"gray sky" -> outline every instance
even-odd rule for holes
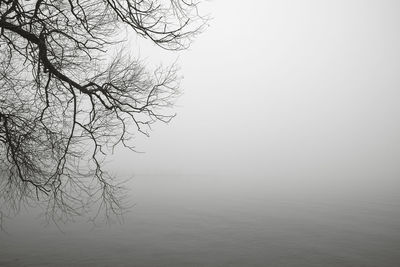
[[[345,0],[329,1],[325,0],[257,1],[216,0],[204,4],[204,10],[212,15],[209,28],[197,38],[191,49],[180,54],[179,62],[184,79],[182,83],[184,94],[178,101],[177,118],[167,126],[156,124],[150,139],[138,137],[137,148],[146,154],[122,152],[117,153],[119,172],[139,174],[253,174],[278,177],[287,176],[328,178],[333,177],[360,177],[374,179],[378,177],[395,178],[400,174],[399,162],[400,158],[400,92],[400,37],[400,2],[387,0],[372,1]],[[178,56],[162,51],[146,54],[153,49],[141,47],[141,56],[160,61]]]

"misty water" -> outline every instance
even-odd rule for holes
[[[124,223],[96,227],[79,222],[62,225],[63,234],[53,225],[43,225],[35,212],[24,212],[6,224],[7,233],[0,233],[0,266],[289,266],[398,266],[400,262],[400,206],[397,181],[383,178],[377,179],[340,177],[319,182],[317,178],[303,177],[225,176],[143,176],[133,178],[129,185],[131,189],[131,200],[135,205],[126,216]]]

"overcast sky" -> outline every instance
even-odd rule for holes
[[[176,110],[179,116],[167,126],[160,124],[154,126],[151,139],[138,138],[137,149],[147,153],[141,154],[122,152],[117,153],[119,170],[135,174],[197,174],[244,175],[314,177],[324,178],[335,177],[360,177],[374,179],[395,179],[400,173],[400,104],[400,37],[400,2],[396,0],[342,0],[330,1],[326,0],[258,1],[216,0],[205,3],[203,9],[213,17],[207,30],[199,36],[190,49],[180,54],[178,61],[184,78],[182,85],[185,93],[178,101]],[[162,61],[164,57],[178,57],[161,50],[146,56],[146,47],[141,47],[142,56]]]

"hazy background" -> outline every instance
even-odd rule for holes
[[[71,264],[146,266],[397,266],[400,262],[400,163],[400,15],[400,2],[395,0],[347,0],[237,1],[217,0],[205,2],[202,9],[213,17],[207,30],[196,40],[191,49],[180,54],[179,62],[184,79],[182,83],[184,94],[178,101],[177,116],[169,125],[156,125],[150,139],[137,136],[137,149],[146,154],[137,154],[121,150],[113,158],[109,168],[120,177],[134,176],[129,185],[132,202],[136,204],[122,225],[86,231],[88,226],[65,226],[66,235],[60,234],[53,226],[44,228],[33,214],[21,215],[8,226],[10,235],[0,234],[4,264],[29,263],[41,265],[64,262]],[[171,62],[177,55],[143,45],[135,52],[152,62]],[[50,244],[54,250],[48,254]]]
[[[146,155],[129,155],[124,160],[136,173],[157,173],[210,174],[270,174],[328,176],[321,179],[337,176],[395,176],[399,175],[400,141],[399,106],[400,26],[400,3],[395,1],[245,1],[213,1],[208,3],[206,10],[212,13],[213,18],[207,31],[199,37],[190,50],[181,54],[179,61],[185,78],[182,84],[184,95],[178,100],[177,117],[168,127],[156,126],[151,138],[138,144],[138,150],[146,151]]]
[[[308,183],[326,185],[335,184],[345,190],[355,191],[361,188],[370,187],[374,190],[392,190],[395,194],[399,188],[400,160],[400,86],[400,44],[400,3],[396,1],[353,1],[245,1],[212,1],[207,3],[205,10],[211,12],[213,18],[207,31],[199,37],[190,50],[183,53],[179,59],[185,79],[182,84],[185,93],[178,102],[178,117],[167,127],[160,125],[155,129],[150,139],[138,142],[138,149],[147,153],[135,155],[120,153],[124,158],[117,161],[118,167],[136,174],[163,174],[180,175],[197,174],[231,176],[246,176],[241,178],[245,184],[255,176],[269,177],[264,181],[269,183],[272,176],[287,180],[288,184]]]

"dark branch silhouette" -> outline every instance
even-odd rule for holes
[[[119,145],[134,149],[130,139],[136,131],[147,135],[150,124],[158,121],[169,122],[175,114],[167,114],[166,108],[171,106],[178,92],[179,81],[176,67],[160,68],[150,73],[140,61],[131,58],[122,50],[113,57],[106,53],[122,41],[116,41],[121,30],[127,28],[165,49],[180,50],[188,47],[193,37],[203,29],[205,19],[198,14],[197,3],[191,1],[177,0],[160,1],[154,0],[0,0],[0,195],[1,203],[0,220],[5,215],[5,211],[17,211],[22,203],[36,203],[46,205],[46,215],[53,220],[63,220],[86,212],[86,208],[95,206],[107,216],[119,213],[123,210],[121,188],[102,167],[106,155]]]

